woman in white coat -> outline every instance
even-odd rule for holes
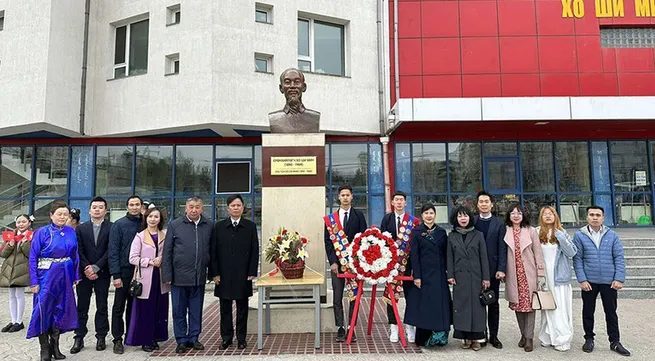
[[[558,215],[553,207],[547,206],[541,209],[539,219],[540,225],[537,229],[541,245],[546,271],[547,287],[553,294],[556,306],[555,310],[541,310],[541,324],[539,337],[542,347],[552,346],[559,351],[569,351],[573,333],[572,310],[572,272],[571,259],[577,253],[577,249],[570,235],[563,229]]]

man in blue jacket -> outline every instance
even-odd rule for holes
[[[138,195],[132,195],[126,201],[127,209],[127,213],[125,217],[121,218],[114,223],[110,229],[108,257],[110,272],[113,278],[113,284],[115,288],[114,299],[112,310],[112,320],[111,331],[113,338],[113,352],[116,354],[124,354],[123,337],[129,327],[129,323],[131,315],[132,302],[132,298],[129,294],[129,286],[133,277],[134,267],[129,262],[129,255],[132,242],[136,234],[143,229],[141,211],[143,201]],[[123,313],[125,313],[125,321],[123,321]]]
[[[573,260],[577,280],[582,290],[583,310],[583,323],[585,342],[582,348],[584,352],[591,353],[594,348],[594,316],[597,297],[600,293],[606,320],[610,345],[610,349],[624,356],[630,356],[630,352],[621,345],[620,341],[617,308],[617,291],[622,288],[625,281],[625,266],[624,253],[621,241],[616,233],[604,225],[604,208],[594,205],[587,208],[587,225],[575,233],[574,241],[578,250]]]

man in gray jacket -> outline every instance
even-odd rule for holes
[[[204,346],[198,341],[201,327],[205,285],[207,278],[207,269],[210,259],[210,243],[212,226],[202,214],[203,206],[202,200],[196,196],[187,199],[185,208],[186,214],[174,220],[170,223],[167,231],[162,260],[162,281],[171,285],[171,292],[174,332],[177,344],[176,353],[185,353],[188,349],[203,350]]]

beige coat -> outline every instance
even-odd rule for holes
[[[524,266],[530,290],[530,295],[538,289],[538,277],[545,277],[545,268],[541,246],[538,235],[534,227],[523,227],[520,232],[521,260]],[[508,247],[505,295],[507,300],[512,303],[519,303],[516,265],[515,250],[515,246],[512,227],[507,227],[504,240]]]
[[[135,265],[135,273],[140,263],[141,267],[141,278],[136,277],[142,284],[142,294],[136,298],[143,299],[149,299],[152,284],[153,272],[155,267],[147,263],[151,260],[162,255],[165,242],[165,231],[158,231],[158,253],[155,255],[155,247],[153,239],[146,229],[136,234],[131,246],[129,261],[133,265]],[[160,281],[161,295],[170,292],[170,285],[163,283],[160,273]]]

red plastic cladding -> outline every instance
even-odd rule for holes
[[[632,26],[655,25],[655,18],[636,18],[634,0],[624,0],[625,17],[596,19],[593,0],[585,0],[585,15],[579,19],[562,17],[562,2],[558,0],[399,0],[399,50],[400,94],[401,98],[460,97],[575,96],[604,96],[655,95],[655,51],[650,48],[600,48],[600,25]],[[392,76],[394,61],[393,32],[390,33]],[[393,1],[389,1],[390,21],[393,26]]]

